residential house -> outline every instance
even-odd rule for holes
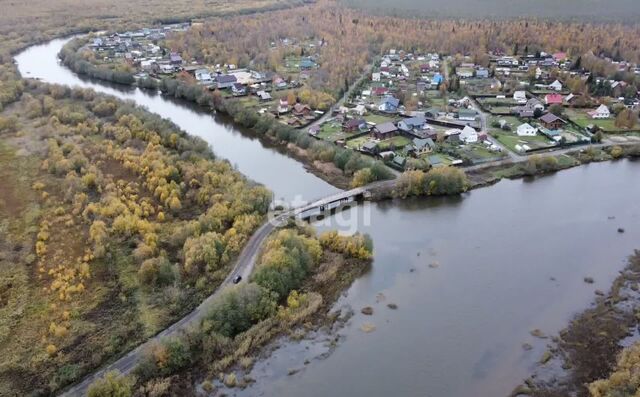
[[[348,132],[357,132],[369,130],[365,119],[351,119],[346,121],[343,125],[343,129]]]
[[[177,53],[174,52],[170,54],[170,64],[175,65],[173,66],[178,66],[182,65],[183,61],[182,57]]]
[[[439,116],[440,110],[436,108],[429,108],[424,111],[424,115],[426,118],[435,119]]]
[[[232,86],[232,92],[234,96],[241,96],[246,95],[247,91],[246,87],[243,85],[239,83],[234,83]]]
[[[293,107],[292,111],[295,116],[301,117],[305,117],[309,116],[311,112],[311,108],[307,105],[304,105],[300,103],[296,103]]]
[[[556,142],[559,142],[562,138],[559,130],[553,129],[541,128],[543,129],[540,129],[541,134],[552,140]]]
[[[473,76],[474,71],[473,68],[467,67],[460,67],[456,68],[456,75],[460,78],[462,79],[474,77]]]
[[[378,146],[376,142],[372,141],[367,141],[362,145],[361,150],[372,154],[376,154],[378,151]]]
[[[465,143],[474,143],[478,142],[478,135],[477,131],[473,128],[467,125],[462,130],[459,136],[461,141]]]
[[[378,139],[387,139],[396,135],[399,130],[393,122],[387,122],[376,125],[373,130],[373,135]]]
[[[375,72],[373,73],[372,74],[372,78],[371,78],[373,82],[379,82],[381,78],[381,76],[379,72]]]
[[[526,104],[527,103],[527,99],[526,92],[524,91],[515,91],[513,95],[513,99],[518,103],[522,104]]]
[[[259,90],[261,91],[257,91],[256,95],[259,97],[260,101],[267,102],[265,101],[270,101],[272,98],[272,96],[267,92],[263,90]]]
[[[287,82],[282,78],[278,76],[275,76],[273,80],[273,85],[277,90],[286,89],[287,87]]]
[[[277,110],[278,113],[280,114],[289,112],[289,104],[287,99],[280,99],[279,102]]]
[[[481,67],[476,70],[476,77],[484,79],[485,78],[489,78],[489,71],[487,68],[483,68]]]
[[[404,168],[406,164],[406,158],[402,156],[398,155],[395,155],[391,163],[399,168],[404,169]]]
[[[558,53],[554,53],[552,57],[557,62],[561,62],[567,59],[568,58],[566,53],[564,52],[556,52]]]
[[[428,160],[432,167],[436,167],[443,166],[442,159],[437,155],[430,155],[428,158]]]
[[[320,130],[320,126],[318,125],[313,125],[315,126],[311,126],[308,130],[308,134],[315,137],[319,134]]]
[[[553,83],[549,84],[548,88],[557,91],[561,91],[563,87],[562,83],[558,80],[555,80]]]
[[[207,69],[198,69],[196,70],[195,71],[195,77],[199,84],[210,85],[213,81],[212,77],[210,73]]]
[[[417,138],[412,139],[412,147],[407,151],[415,156],[417,156],[432,152],[436,147],[435,143],[432,139],[428,138],[423,139]]]
[[[501,56],[496,62],[498,66],[506,67],[517,66],[519,65],[519,62],[515,57],[511,56]]]
[[[476,121],[476,119],[478,115],[476,111],[472,109],[459,109],[458,114],[458,119],[461,121]]]
[[[384,87],[375,87],[373,90],[373,94],[376,96],[386,96],[388,93],[388,89]]]
[[[306,59],[302,59],[299,65],[299,68],[302,70],[306,70],[313,69],[317,67],[317,65],[313,60],[309,58],[304,58]]]
[[[578,96],[572,93],[571,93],[564,98],[564,102],[567,104],[571,104]]]
[[[552,113],[546,113],[538,119],[542,124],[546,128],[550,130],[557,130],[563,127],[567,122]]]
[[[214,79],[216,80],[217,88],[220,89],[225,89],[233,87],[233,85],[238,82],[237,81],[236,77],[233,75],[219,75]]]
[[[459,129],[448,129],[450,130],[446,130],[444,134],[447,141],[457,143],[455,142],[460,142],[460,135],[462,131]]]
[[[546,95],[545,96],[545,102],[548,106],[555,105],[562,105],[563,103],[563,98],[561,94],[548,94]]]
[[[532,98],[527,101],[525,105],[517,107],[512,108],[513,113],[517,114],[520,118],[531,118],[535,116],[536,110],[543,111],[545,106],[536,98]]]
[[[589,116],[594,119],[605,119],[609,118],[611,114],[610,113],[609,109],[606,105],[602,104],[596,109],[588,112]]]
[[[156,61],[152,59],[148,59],[150,60],[141,60],[140,65],[141,69],[145,71],[151,71],[156,63]]]
[[[415,117],[407,118],[402,120],[398,123],[398,127],[401,131],[410,132],[417,130],[422,130],[426,123],[425,117],[417,116],[419,117]]]
[[[439,73],[437,73],[432,77],[431,81],[431,85],[436,87],[441,84],[444,80],[444,77]]]
[[[535,136],[537,133],[537,129],[529,124],[528,123],[524,123],[517,127],[516,134],[519,136]]]
[[[360,104],[354,108],[350,110],[351,112],[351,113],[361,116],[365,115],[367,113],[366,108],[364,105]]]
[[[163,74],[170,74],[174,72],[175,71],[175,67],[173,65],[167,64],[155,64],[158,68],[158,73]]]
[[[389,113],[393,113],[397,112],[399,105],[399,99],[396,98],[392,96],[387,96],[382,99],[378,107],[378,111]]]

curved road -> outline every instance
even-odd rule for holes
[[[241,275],[244,280],[248,279],[254,267],[262,243],[274,229],[288,217],[288,212],[264,224],[254,232],[236,261],[234,268],[213,294],[206,298],[197,308],[175,323],[114,362],[88,376],[78,383],[65,390],[61,396],[85,396],[89,386],[97,379],[103,377],[106,372],[113,370],[117,370],[123,374],[128,374],[133,370],[147,348],[156,342],[163,338],[176,335],[190,326],[199,323],[207,313],[207,308],[220,294],[223,289],[233,283],[233,278],[237,275]]]

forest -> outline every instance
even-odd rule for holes
[[[431,18],[444,18],[451,17],[472,19],[477,18],[505,19],[510,18],[532,18],[549,19],[557,21],[589,20],[596,21],[621,21],[634,23],[640,15],[640,11],[635,0],[612,0],[605,2],[594,0],[567,0],[563,1],[547,0],[530,1],[526,0],[454,0],[445,2],[434,0],[397,0],[392,3],[379,0],[341,0],[343,4],[353,7],[364,9],[379,14]]]
[[[49,394],[113,357],[121,354],[161,330],[192,309],[215,289],[228,273],[229,267],[249,236],[262,222],[272,199],[269,190],[246,179],[225,160],[216,159],[204,141],[188,136],[168,121],[127,104],[86,89],[74,89],[28,81],[20,101],[8,107],[0,118],[4,175],[2,216],[3,252],[14,252],[12,262],[23,266],[3,270],[3,291],[0,376],[3,390],[41,391]]]

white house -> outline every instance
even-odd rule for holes
[[[561,91],[563,87],[561,82],[558,81],[560,80],[555,80],[554,82],[549,85],[549,88],[554,90],[557,91]]]
[[[361,105],[358,105],[353,109],[352,110],[353,113],[358,115],[361,116],[365,115],[366,113],[366,109],[364,105],[360,104]]]
[[[461,140],[466,143],[474,143],[478,142],[478,135],[476,131],[476,130],[469,126],[465,126],[462,130],[460,134],[460,140]]]
[[[537,129],[529,124],[528,123],[524,123],[517,127],[517,128],[516,132],[518,136],[535,136],[537,132]]]
[[[381,78],[381,74],[379,72],[376,72],[372,73],[372,81],[377,82],[379,82]]]
[[[289,104],[287,100],[288,99],[280,99],[277,111],[280,114],[289,112]]]
[[[535,78],[538,79],[542,76],[542,71],[540,67],[537,67],[535,73]]]
[[[201,84],[210,84],[213,82],[212,77],[210,73],[207,69],[199,69],[195,71],[195,77],[197,81]]]
[[[610,117],[610,112],[607,106],[603,104],[601,104],[598,108],[592,111],[588,112],[591,118],[596,119],[606,119]]]
[[[518,103],[520,104],[524,104],[527,103],[526,91],[515,91],[513,95],[513,99]]]

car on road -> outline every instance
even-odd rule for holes
[[[234,277],[232,281],[233,281],[234,284],[237,284],[242,280],[242,276],[238,275]]]

